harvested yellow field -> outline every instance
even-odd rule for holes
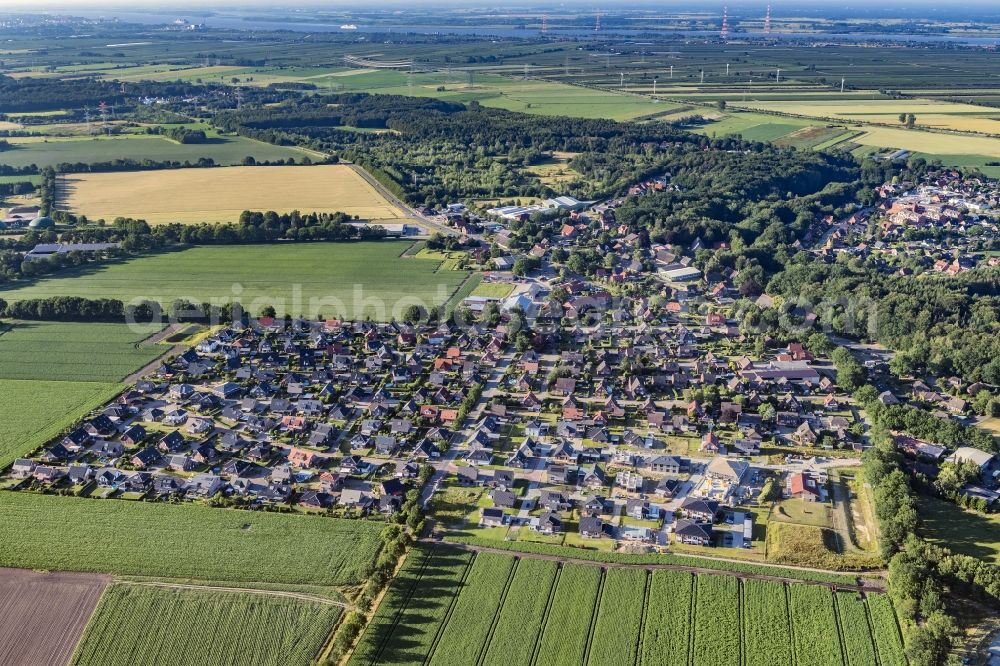
[[[143,219],[152,224],[218,222],[236,222],[244,210],[287,212],[342,212],[365,219],[390,219],[404,216],[404,212],[389,202],[349,166],[343,165],[201,168],[113,173],[76,174],[59,176],[59,208],[95,219],[111,220],[117,217]]]
[[[917,126],[924,126],[961,131],[988,133],[1000,133],[1000,113],[994,108],[970,104],[921,99],[905,100],[883,99],[861,100],[817,100],[806,101],[782,101],[760,100],[732,103],[733,107],[776,112],[814,118],[875,123],[898,123],[899,113],[915,114]]]
[[[1000,139],[976,136],[939,133],[890,128],[858,127],[854,129],[866,130],[864,134],[852,139],[855,143],[872,146],[898,148],[938,155],[982,155],[990,157],[1000,157]]]

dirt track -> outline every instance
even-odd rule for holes
[[[44,664],[67,664],[105,587],[111,580],[110,576],[70,573],[44,573],[15,569],[0,569],[0,666],[38,666]]]
[[[442,543],[446,545],[476,552],[486,552],[516,556],[522,558],[533,558],[559,562],[595,566],[606,568],[639,569],[653,570],[658,569],[666,569],[696,573],[734,576],[743,579],[747,579],[823,586],[837,589],[874,592],[884,590],[884,579],[863,579],[863,584],[854,585],[839,583],[830,583],[773,575],[734,572],[725,570],[672,564],[634,564],[610,563],[552,555],[531,553],[485,547],[454,542],[441,542],[423,539],[427,542]]]

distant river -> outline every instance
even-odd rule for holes
[[[72,10],[72,15],[93,19],[103,18],[141,24],[169,24],[179,18],[185,18],[194,23],[204,22],[208,27],[253,30],[285,30],[303,32],[384,33],[448,34],[469,36],[531,38],[540,36],[540,30],[514,27],[482,27],[400,24],[357,25],[357,30],[341,30],[339,22],[317,22],[288,20],[282,17],[274,20],[264,20],[225,15],[169,14],[149,12],[119,11],[110,9],[106,11]],[[746,31],[732,34],[736,38],[746,37],[795,40],[908,42],[930,44],[999,45],[1000,37],[972,37],[948,35],[910,35],[890,33],[772,33],[768,35],[761,32]],[[701,36],[717,36],[719,31],[709,30],[635,30],[606,27],[600,33],[628,36],[652,35]],[[593,30],[579,29],[550,29],[548,35],[553,36],[582,37],[595,34]]]

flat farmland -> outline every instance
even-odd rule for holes
[[[338,606],[264,594],[209,590],[174,589],[118,584],[107,589],[83,637],[71,663],[78,666],[101,666],[111,663],[129,663],[168,666],[196,661],[200,666],[220,666],[249,663],[265,666],[308,666],[317,655],[341,611]]]
[[[880,147],[899,148],[925,153],[942,158],[951,155],[972,155],[996,158],[1000,156],[1000,139],[982,136],[963,135],[929,132],[917,129],[870,127],[862,134],[851,140],[855,143]]]
[[[78,381],[16,380],[0,379],[0,466],[6,466],[16,458],[27,454],[48,441],[70,426],[89,411],[106,403],[124,388],[123,384],[100,382]]]
[[[877,644],[882,663],[902,663],[903,654],[897,625],[886,596],[842,592],[835,596],[827,586],[738,579],[732,576],[555,563],[512,554],[472,553],[446,548],[415,550],[388,592],[349,663],[353,666],[383,664],[536,664],[550,666],[637,664],[644,666],[684,665],[705,666],[745,663],[773,666],[798,662],[853,666]]]
[[[380,549],[382,525],[374,522],[154,503],[107,500],[6,491],[0,493],[0,524],[19,537],[0,540],[0,565],[38,569],[101,572],[124,575],[252,583],[308,584],[333,586],[356,584],[362,579]]]
[[[352,243],[298,243],[228,246],[204,246],[67,271],[14,289],[0,290],[0,297],[8,301],[59,296],[119,299],[126,302],[147,298],[167,305],[180,298],[194,303],[213,302],[223,304],[238,300],[250,313],[257,314],[269,304],[280,314],[297,315],[386,320],[401,317],[408,304],[421,304],[429,308],[445,304],[468,274],[464,271],[443,270],[441,260],[399,256],[411,246],[405,242],[377,241]]]
[[[0,465],[4,465],[40,446],[88,412],[109,400],[124,387],[119,381],[153,360],[167,350],[165,346],[139,344],[155,330],[134,331],[123,325],[107,324],[16,321],[0,327]]]
[[[118,382],[168,350],[169,346],[141,343],[162,327],[144,327],[134,330],[123,324],[17,321],[0,328],[0,379],[20,379],[80,381],[89,382]]]
[[[300,159],[308,154],[300,150],[273,145],[237,136],[217,137],[208,142],[200,144],[182,144],[162,137],[150,135],[144,136],[104,137],[96,138],[62,138],[30,137],[8,139],[14,148],[3,152],[1,163],[16,167],[22,167],[34,164],[39,167],[54,166],[61,163],[83,163],[88,164],[121,159],[186,162],[196,162],[201,158],[210,158],[220,165],[240,164],[246,156],[253,156],[258,162],[292,158]]]
[[[341,212],[367,219],[394,219],[402,216],[403,212],[384,198],[352,169],[344,165],[318,165],[320,166],[242,167],[61,175],[58,187],[59,207],[93,219],[123,217],[143,219],[152,224],[167,223],[237,222],[243,210],[259,210],[285,213],[297,210],[304,212]]]
[[[319,85],[330,84],[337,90],[429,97],[459,102],[478,101],[484,106],[499,108],[531,114],[624,120],[666,111],[679,105],[663,102],[656,102],[646,97],[571,85],[549,80],[523,80],[518,72],[518,78],[475,72],[471,76],[472,85],[467,71],[457,71],[452,74],[441,72],[414,74],[411,80],[405,72],[382,70],[332,76],[324,81],[310,79]]]
[[[6,666],[35,666],[39,664],[67,664],[110,578],[106,576],[65,573],[45,573],[16,569],[0,569],[0,662]]]

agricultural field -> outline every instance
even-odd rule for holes
[[[837,626],[832,592],[828,588],[816,586],[791,586],[788,591],[788,609],[792,627],[793,651],[798,661],[817,666],[836,665],[845,663],[838,634],[830,629]]]
[[[161,329],[159,325],[134,328],[122,324],[18,321],[0,327],[0,379],[85,381],[90,382],[117,382],[169,350],[168,346],[156,344],[142,344],[143,340]]]
[[[166,346],[139,344],[155,330],[134,331],[123,325],[110,324],[40,322],[13,322],[0,327],[0,395],[5,396],[0,402],[0,465],[4,465],[45,443],[90,410],[103,404],[123,388],[121,380],[166,351]]]
[[[14,148],[3,152],[0,163],[16,167],[35,165],[40,168],[65,163],[83,163],[87,164],[112,161],[118,159],[188,162],[196,162],[202,158],[209,158],[219,165],[241,164],[246,156],[253,156],[259,162],[292,159],[300,160],[308,154],[298,149],[278,146],[236,136],[217,137],[206,143],[198,144],[182,144],[163,137],[151,135],[132,135],[120,137],[66,138],[29,137],[8,139]]]
[[[898,628],[887,597],[873,593],[864,598],[853,592],[834,593],[827,586],[740,579],[734,576],[565,564],[523,556],[465,552],[442,546],[436,550],[416,549],[391,587],[349,663],[353,666],[365,664],[542,664],[556,666],[639,664],[646,666],[674,666],[748,663],[763,666],[785,666],[796,656],[800,663],[854,666],[878,649],[881,663],[897,665],[903,658]]]
[[[339,606],[271,595],[263,593],[176,589],[116,583],[106,590],[71,662],[75,666],[97,666],[111,663],[172,664],[189,663],[196,654],[199,665],[210,666],[244,663],[279,666],[308,666],[319,652],[341,611]]]
[[[986,562],[1000,565],[1000,514],[992,514],[984,515],[932,497],[921,497],[918,507],[921,520],[921,530],[924,537],[929,541],[940,544],[957,553],[971,556]]]
[[[692,625],[690,615],[693,600],[695,577],[690,573],[665,570],[658,570],[651,573],[646,603],[646,615],[639,663],[645,666],[688,666]]]
[[[296,210],[303,212],[342,212],[365,219],[394,219],[402,216],[403,212],[384,198],[351,167],[344,165],[317,165],[319,166],[241,167],[112,173],[71,174],[61,176],[58,185],[58,207],[90,218],[112,220],[117,217],[143,219],[151,224],[237,222],[245,209],[286,213]]]
[[[596,666],[628,665],[635,662],[638,640],[642,632],[648,571],[633,569],[611,569],[606,572],[598,610],[592,629],[591,642],[587,663]]]
[[[489,645],[482,662],[484,666],[518,666],[531,662],[537,640],[542,628],[551,595],[541,594],[537,590],[552,589],[559,570],[555,562],[537,559],[522,558],[518,563],[513,577],[509,583],[502,611],[497,618]]]
[[[895,100],[880,97],[841,101],[831,94],[825,98],[817,97],[807,101],[795,100],[791,101],[759,100],[731,103],[735,107],[830,120],[898,124],[898,115],[912,112],[917,118],[917,125],[935,128],[996,134],[1000,133],[1000,111],[994,108],[970,104],[962,104],[936,100],[918,99]]]
[[[123,575],[252,583],[308,584],[333,586],[357,584],[364,575],[380,548],[382,526],[375,522],[155,503],[116,501],[4,491],[0,493],[0,521],[19,538],[0,540],[0,566],[55,570],[101,572]]]
[[[657,102],[647,97],[581,87],[549,80],[523,79],[523,70],[520,77],[462,71],[449,72],[441,71],[409,75],[403,72],[382,70],[340,74],[324,79],[309,79],[315,84],[336,91],[349,91],[429,97],[458,102],[477,101],[484,106],[541,115],[558,115],[588,118],[602,118],[625,120],[666,111],[675,106],[665,102]]]
[[[14,569],[2,569],[0,573],[0,636],[0,664],[67,664],[109,580],[107,576],[65,573],[46,573]]]
[[[124,388],[123,384],[103,382],[73,381],[18,380],[0,379],[0,439],[0,466],[4,466],[44,444],[69,427],[89,411],[105,404]]]
[[[203,246],[64,271],[12,289],[0,290],[0,297],[8,301],[69,295],[91,298],[113,298],[128,302],[135,300],[152,300],[168,305],[178,298],[194,303],[213,302],[224,304],[238,300],[250,313],[257,314],[267,305],[273,306],[278,314],[304,315],[313,318],[374,319],[383,321],[401,317],[407,306],[416,303],[430,309],[446,303],[467,275],[467,271],[441,270],[442,260],[400,256],[410,245],[404,242],[377,241],[373,242],[214,246]]]

